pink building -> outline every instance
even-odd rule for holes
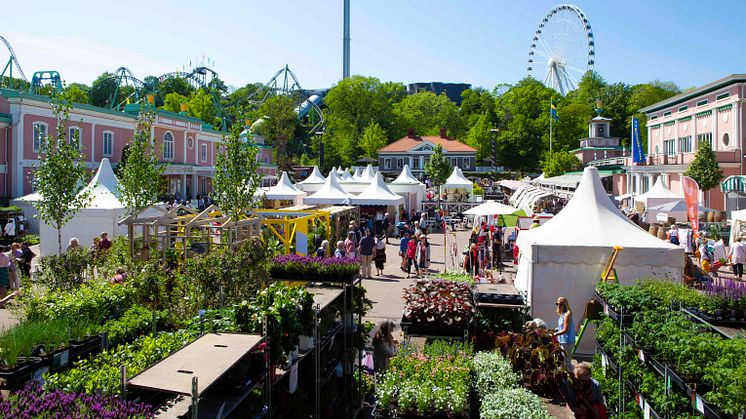
[[[642,109],[647,117],[648,151],[647,163],[633,166],[631,175],[616,183],[626,191],[631,190],[637,194],[646,192],[654,183],[657,177],[661,177],[664,184],[676,193],[681,193],[681,177],[694,157],[699,142],[706,141],[711,144],[721,168],[726,177],[744,175],[744,115],[746,87],[746,74],[734,74],[695,89],[670,98]],[[701,195],[700,201],[712,208],[729,211],[738,207],[746,208],[743,186],[725,195],[719,187]],[[731,183],[744,185],[743,181]],[[742,199],[740,206],[736,201]]]
[[[588,137],[584,138],[580,140],[579,148],[570,151],[586,166],[589,162],[601,159],[608,159],[623,156],[624,150],[619,143],[620,137],[611,137],[611,119],[600,116],[602,110],[598,109],[598,115],[588,122]]]
[[[57,127],[49,97],[10,90],[0,89],[0,197],[14,198],[32,193],[32,182],[33,168],[38,162],[38,151],[41,137],[54,134]],[[158,110],[151,132],[156,141],[162,162],[167,163],[166,173],[168,192],[183,198],[211,192],[215,158],[223,134],[200,120],[183,114]],[[67,127],[68,135],[78,133],[87,164],[92,170],[96,168],[103,157],[107,157],[115,165],[120,161],[123,147],[132,139],[136,127],[139,105],[128,105],[123,112],[82,104],[75,104],[71,111]],[[262,162],[268,158],[271,166],[272,151],[266,147],[269,151],[260,151]]]

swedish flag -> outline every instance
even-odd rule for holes
[[[556,107],[553,102],[554,101],[550,99],[550,114],[551,118],[553,118],[555,122],[558,121],[558,116]]]

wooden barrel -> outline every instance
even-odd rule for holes
[[[649,228],[649,233],[654,236],[657,236],[658,232],[658,226],[653,224],[651,224]]]
[[[669,229],[669,227],[659,227],[657,232],[657,236],[659,239],[666,240],[667,238],[667,232]]]
[[[727,221],[727,213],[724,211],[716,211],[714,217],[714,221],[717,222],[723,222]]]
[[[707,214],[707,221],[710,222],[714,222],[715,220],[715,212],[713,211],[708,211]]]

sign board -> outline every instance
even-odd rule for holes
[[[656,221],[662,222],[666,222],[668,219],[668,213],[666,212],[658,212],[656,215]]]

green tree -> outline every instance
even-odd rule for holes
[[[460,107],[460,111],[468,127],[472,127],[476,124],[478,119],[487,114],[490,123],[493,125],[497,122],[495,111],[495,96],[488,91],[482,88],[474,88],[463,91],[461,95],[462,99]]]
[[[158,163],[158,157],[153,146],[155,140],[150,136],[151,128],[155,115],[142,108],[138,120],[137,131],[128,146],[126,155],[122,152],[122,167],[119,171],[119,188],[120,200],[126,205],[128,214],[136,214],[148,206],[156,202],[158,194],[162,192],[162,178],[166,167]]]
[[[162,107],[164,110],[172,112],[180,112],[182,103],[186,104],[189,100],[188,98],[180,94],[175,92],[171,92],[166,95],[164,99],[164,103]]]
[[[443,153],[442,145],[436,145],[433,153],[424,168],[426,172],[435,185],[440,185],[444,183],[452,171],[452,167]]]
[[[466,143],[477,150],[477,159],[484,159],[492,156],[492,147],[493,135],[491,131],[493,126],[489,115],[486,111],[476,119],[474,123],[470,128],[466,137]]]
[[[418,135],[438,135],[440,128],[446,128],[451,137],[458,138],[464,134],[465,126],[456,104],[451,101],[445,94],[437,95],[431,92],[422,92],[405,97],[401,102],[393,105],[393,112],[400,130],[400,134],[404,135],[407,129],[413,128]]]
[[[541,168],[545,175],[545,177],[552,177],[561,175],[567,172],[581,170],[583,166],[581,161],[574,155],[567,151],[561,150],[563,151],[555,151],[551,153],[546,153],[544,159],[541,163]]]
[[[89,102],[88,91],[90,90],[87,86],[77,83],[73,83],[65,88],[65,89],[60,96],[61,99],[66,100],[73,103],[77,103],[86,104]]]
[[[69,119],[69,112],[72,106],[69,102],[55,101],[53,103],[53,111],[57,121],[56,136],[42,138],[39,156],[39,161],[34,172],[34,188],[42,197],[35,205],[40,218],[57,230],[58,248],[58,254],[62,253],[61,229],[73,216],[90,202],[91,194],[89,190],[81,190],[81,186],[85,183],[89,176],[85,162],[85,158],[80,149],[79,138],[67,139],[67,123]]]
[[[694,158],[683,175],[690,177],[696,181],[699,185],[700,190],[707,191],[720,185],[724,175],[719,165],[715,154],[711,147],[710,143],[705,141],[700,141]]]
[[[92,83],[89,95],[91,105],[102,107],[108,107],[110,106],[109,102],[117,88],[116,80],[113,74],[108,72],[103,73]]]
[[[259,113],[264,120],[258,129],[258,133],[270,141],[274,141],[278,139],[284,139],[288,140],[293,138],[297,120],[296,107],[291,97],[278,95],[268,98],[259,108]]]
[[[187,114],[201,120],[214,126],[219,126],[220,122],[217,116],[217,110],[211,94],[202,89],[200,89],[193,94],[189,99],[187,103]]]
[[[387,144],[387,138],[385,132],[376,121],[366,128],[361,137],[360,144],[365,156],[370,158],[377,159],[378,155],[378,150]]]
[[[161,93],[164,97],[170,93],[175,92],[181,95],[186,97],[190,97],[194,93],[195,89],[186,79],[181,77],[172,76],[166,78],[157,85]]]
[[[261,181],[261,177],[257,172],[258,163],[256,157],[258,148],[251,142],[240,138],[240,128],[237,124],[230,133],[224,136],[220,151],[216,154],[215,171],[213,182],[215,201],[225,214],[235,220],[241,219],[246,211],[251,210],[255,205],[254,194]]]

